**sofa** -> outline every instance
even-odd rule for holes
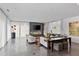
[[[28,43],[34,43],[35,41],[35,37],[30,35],[29,35],[27,36],[26,36]]]
[[[47,42],[44,40],[48,39],[44,37],[40,37],[40,44],[47,48],[48,46],[47,47]]]
[[[46,39],[44,35],[43,38],[41,35],[40,40],[40,44],[47,48],[48,48],[48,43],[44,40],[47,40],[47,37]],[[54,37],[56,38],[51,38],[51,40],[57,40],[62,38],[63,36],[64,35],[57,34],[54,34],[50,35],[50,37]]]

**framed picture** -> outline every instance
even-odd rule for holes
[[[73,36],[79,36],[79,21],[73,21],[75,22],[70,22],[69,25],[69,34]]]

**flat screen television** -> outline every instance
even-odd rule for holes
[[[41,30],[41,26],[39,25],[34,25],[34,28],[33,26],[34,29],[32,29],[36,31]]]

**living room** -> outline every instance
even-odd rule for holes
[[[0,4],[0,14],[1,12],[0,16],[1,20],[0,18],[0,25],[1,29],[0,34],[0,48],[2,48],[2,50],[0,50],[0,55],[26,55],[25,56],[29,55],[40,56],[38,55],[51,56],[56,56],[61,55],[61,56],[65,55],[65,56],[69,55],[67,56],[74,55],[79,55],[79,53],[77,52],[79,48],[78,49],[79,44],[79,40],[77,39],[79,39],[78,34],[79,36],[79,30],[78,32],[79,26],[78,27],[79,23],[79,8],[78,8],[79,6],[75,3],[45,3],[46,4],[42,3],[38,4],[39,3],[33,3],[35,4],[31,3],[27,4],[28,3],[12,3],[10,4],[6,3],[2,3],[4,4]],[[6,48],[3,47],[5,46]],[[6,49],[6,53],[5,51]],[[3,51],[3,54],[2,53]]]

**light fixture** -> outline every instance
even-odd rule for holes
[[[8,10],[7,8],[7,12],[10,12],[9,8]]]

